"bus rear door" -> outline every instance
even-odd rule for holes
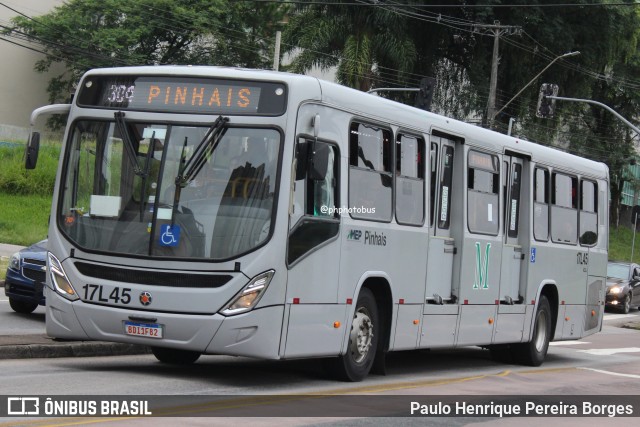
[[[522,341],[523,324],[526,307],[524,296],[525,292],[526,282],[521,280],[523,267],[528,249],[527,239],[528,235],[526,215],[529,209],[522,205],[527,199],[528,180],[525,171],[527,161],[521,158],[505,155],[503,159],[503,174],[502,178],[504,207],[504,219],[503,223],[504,243],[502,255],[498,317],[493,343],[513,343]]]
[[[452,234],[452,224],[451,215],[455,208],[454,204],[458,197],[454,195],[453,184],[457,152],[460,147],[453,140],[443,137],[432,135],[430,141],[430,236],[427,263],[425,302],[423,329],[421,336],[420,347],[452,347],[455,341],[455,332],[457,321],[458,307],[454,292],[453,273],[454,257],[457,253],[456,242]]]

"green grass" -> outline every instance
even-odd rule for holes
[[[23,161],[24,145],[0,145],[0,243],[4,243],[27,246],[47,237],[49,215],[56,172],[60,150],[60,145],[50,141],[41,143],[37,167],[33,170],[25,170]]]
[[[27,246],[40,240],[46,238],[48,230],[48,222],[51,206],[51,194],[46,196],[38,195],[12,195],[0,192],[0,225],[0,243],[4,243]]]
[[[9,261],[9,257],[0,257],[0,280],[4,280],[6,277],[6,272],[8,267]]]
[[[609,246],[609,259],[613,260],[629,262],[631,258],[632,245],[633,239],[633,229],[621,226],[617,229],[610,227]],[[635,247],[634,251],[633,262],[640,263],[640,232],[636,232]]]
[[[53,190],[60,149],[59,144],[43,143],[40,148],[37,167],[33,170],[26,170],[24,166],[23,154],[25,150],[23,146],[14,147],[0,146],[0,185],[0,192],[11,194],[51,194]]]

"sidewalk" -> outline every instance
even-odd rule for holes
[[[8,335],[0,336],[0,359],[50,358],[67,357],[87,357],[150,354],[149,347],[136,345],[95,341],[79,341],[55,340],[43,334],[33,334],[29,335]]]

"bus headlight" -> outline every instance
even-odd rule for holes
[[[58,293],[67,299],[73,301],[79,298],[75,290],[71,284],[58,259],[52,254],[48,252],[48,258],[49,264],[48,271],[50,272],[50,276],[55,289]]]
[[[257,304],[267,288],[275,272],[274,270],[270,270],[256,276],[230,301],[220,313],[227,316],[243,313],[249,311]]]

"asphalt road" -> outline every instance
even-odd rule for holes
[[[1,376],[0,395],[84,395],[107,394],[132,396],[157,395],[190,395],[194,403],[224,400],[226,405],[212,409],[211,405],[190,407],[186,413],[219,417],[182,419],[179,424],[206,425],[237,423],[242,419],[224,419],[231,409],[244,411],[248,417],[255,413],[256,405],[247,400],[247,395],[285,395],[298,406],[315,394],[383,396],[406,395],[427,396],[450,395],[555,395],[566,396],[587,394],[604,395],[640,395],[640,331],[621,328],[614,325],[640,319],[639,312],[635,310],[628,315],[606,314],[604,331],[579,341],[555,343],[551,345],[545,364],[537,368],[498,363],[491,359],[488,351],[475,347],[444,351],[415,351],[395,353],[389,356],[387,376],[370,375],[364,382],[355,384],[335,382],[327,378],[319,360],[273,362],[220,356],[203,356],[195,365],[183,367],[168,366],[159,363],[150,355],[111,357],[8,360],[0,361]],[[356,418],[317,418],[255,419],[254,425],[425,425],[425,420],[368,418],[360,416]],[[523,419],[472,418],[445,418],[431,419],[429,425],[522,425]],[[597,423],[628,425],[636,419],[538,419],[530,425],[590,425]],[[177,418],[136,419],[110,419],[108,425],[177,425]],[[46,420],[42,425],[75,425],[83,420],[58,418]],[[0,426],[15,425],[15,420],[0,420]],[[182,407],[173,407],[169,401],[165,409],[180,411]],[[85,421],[92,424],[108,424],[95,419]]]
[[[0,335],[42,334],[45,333],[45,307],[39,306],[32,314],[18,314],[11,309],[8,299],[4,294],[4,289],[0,289]]]

